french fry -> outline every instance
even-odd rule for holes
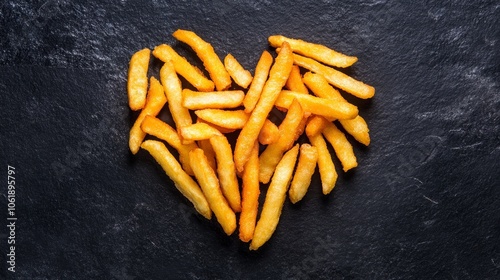
[[[181,128],[192,124],[191,116],[188,110],[182,106],[182,90],[181,83],[175,71],[175,69],[171,61],[166,61],[160,70],[160,78],[165,91],[165,93],[168,99],[168,106],[177,129],[179,134]]]
[[[259,134],[258,138],[258,142],[262,144],[263,145],[267,145],[277,142],[280,137],[279,128],[272,122],[268,119],[266,119],[264,124]]]
[[[238,180],[236,175],[236,171],[234,163],[232,149],[230,144],[225,136],[214,136],[209,140],[214,151],[217,163],[217,172],[220,183],[220,186],[225,197],[234,212],[241,212],[241,199],[239,189]]]
[[[141,147],[149,152],[161,166],[167,175],[173,181],[175,186],[194,206],[197,211],[207,219],[211,219],[211,210],[208,201],[197,183],[184,171],[179,163],[162,142],[153,140],[147,140],[142,143]]]
[[[259,204],[258,200],[260,192],[259,177],[259,146],[258,142],[255,142],[251,155],[245,166],[242,177],[242,208],[239,221],[240,228],[239,229],[239,239],[245,242],[249,242],[252,238],[254,232]]]
[[[224,61],[224,65],[227,71],[231,77],[232,77],[236,84],[243,88],[247,88],[250,84],[252,80],[252,76],[250,72],[249,71],[244,69],[242,65],[235,59],[233,55],[229,54],[225,57]]]
[[[293,62],[291,49],[287,43],[284,43],[281,51],[276,58],[276,63],[272,66],[268,80],[264,86],[261,96],[249,119],[241,131],[237,139],[234,154],[236,167],[240,172],[243,171],[245,163],[247,162],[253,146],[259,135],[261,129],[267,117],[280,93],[280,91],[286,82],[292,67],[292,62]]]
[[[340,53],[320,44],[316,44],[308,42],[298,39],[294,39],[288,38],[284,36],[278,35],[273,35],[268,38],[269,43],[274,47],[277,48],[281,47],[282,43],[286,41],[290,44],[293,52],[309,57],[321,62],[332,66],[344,68],[353,65],[357,61],[357,57],[350,56]]]
[[[205,140],[200,140],[197,142],[200,148],[203,150],[206,157],[210,165],[215,172],[217,167],[216,163],[215,154],[215,153],[209,139],[203,139]]]
[[[156,116],[164,106],[167,100],[162,87],[159,81],[155,78],[151,77],[150,82],[151,84],[147,96],[147,100],[145,106],[139,115],[130,131],[129,140],[129,147],[132,153],[135,154],[139,151],[140,146],[146,135],[146,133],[141,130],[141,124],[145,117],[148,115]]]
[[[206,42],[192,31],[183,30],[179,29],[172,34],[178,40],[187,44],[195,51],[197,55],[202,61],[211,78],[215,84],[216,89],[220,91],[228,89],[231,85],[232,82],[229,74],[226,70],[222,62],[217,55],[214,50],[210,43]]]
[[[130,61],[129,66],[127,83],[128,99],[130,109],[136,111],[143,108],[146,102],[146,96],[148,88],[148,79],[147,75],[151,51],[147,47],[133,54]]]
[[[233,108],[237,107],[241,105],[244,98],[244,94],[242,90],[215,91],[217,92],[202,92],[194,91],[187,89],[182,90],[183,99],[182,104],[185,108],[193,110],[204,109],[218,109]]]
[[[351,120],[339,120],[339,121],[346,131],[351,135],[359,142],[367,146],[370,144],[370,140],[369,131],[366,121],[360,116],[358,115],[357,117]]]
[[[228,111],[230,110],[212,109],[202,109],[195,111],[195,114],[201,119],[208,122],[216,125],[222,127],[230,129],[241,129],[248,120],[249,115],[242,110],[236,110]]]
[[[300,153],[295,174],[294,174],[289,191],[289,197],[292,203],[294,204],[302,199],[306,193],[310,185],[312,176],[314,174],[316,165],[318,158],[318,153],[317,148],[306,143],[300,146]]]
[[[324,76],[310,72],[308,72],[303,76],[303,81],[307,87],[309,87],[314,94],[319,97],[333,100],[336,102],[347,102],[342,96],[339,91],[332,87],[324,77]]]
[[[193,149],[198,147],[195,143],[183,144],[176,130],[166,123],[157,118],[150,116],[146,116],[142,122],[141,127],[142,131],[148,134],[156,137],[167,142],[171,146],[176,149],[179,153],[179,160],[184,170],[190,175],[194,175],[190,166],[189,159],[189,152]]]
[[[323,135],[332,146],[335,152],[343,167],[343,171],[346,172],[351,169],[357,166],[357,161],[353,151],[353,147],[342,132],[331,122],[327,122],[326,126],[322,131]]]
[[[244,109],[246,113],[250,113],[255,107],[260,97],[263,88],[265,84],[268,77],[269,71],[273,62],[273,58],[269,52],[264,51],[261,56],[257,64],[255,71],[254,77],[251,84],[249,89],[243,101]]]
[[[250,250],[255,250],[262,246],[266,242],[267,242],[276,229],[282,210],[283,206],[294,169],[299,149],[299,145],[297,144],[284,155],[277,167],[268,189],[260,217],[255,228],[254,234],[250,246]]]
[[[286,133],[281,133],[278,141],[272,144],[268,145],[259,158],[260,165],[259,172],[259,181],[265,184],[268,183],[277,165],[285,152],[290,149],[293,145],[297,131],[303,119],[304,113],[298,101],[295,99],[289,109],[282,123],[279,128],[280,131],[286,131]]]
[[[319,97],[331,99],[340,102],[347,102],[337,90],[330,86],[324,77],[320,75],[309,72],[305,74],[303,79],[305,84],[310,88],[313,93]],[[347,132],[353,136],[357,141],[367,146],[369,145],[370,141],[369,130],[365,120],[361,116],[357,115],[354,119],[344,120],[339,120],[339,121]]]
[[[192,85],[199,91],[214,91],[214,83],[210,80],[205,77],[198,69],[181,56],[173,49],[169,45],[161,44],[162,45],[156,46],[152,53],[156,57],[164,62],[171,61],[174,66],[176,72],[183,77]]]
[[[222,134],[226,134],[231,133],[237,130],[235,129],[227,128],[219,126],[213,123],[211,123],[198,117],[196,121],[198,123],[203,123],[207,124],[221,132]]]
[[[288,79],[285,85],[286,88],[292,91],[299,92],[306,94],[309,94],[308,90],[304,84],[301,76],[299,67],[297,65],[293,65],[293,66]]]
[[[323,194],[328,195],[335,186],[336,181],[338,177],[332,158],[328,150],[327,145],[321,133],[313,134],[308,124],[306,127],[306,134],[308,137],[311,144],[312,145],[317,148],[318,154],[318,167],[322,184],[322,190]]]
[[[219,136],[223,134],[220,131],[213,127],[205,123],[203,123],[199,122],[188,126],[181,127],[180,130],[180,134],[182,138],[183,139],[191,141],[196,141],[201,140],[208,139],[214,136]]]
[[[296,64],[311,71],[324,76],[328,82],[337,87],[359,98],[366,99],[373,97],[375,93],[375,89],[371,86],[366,84],[330,67],[324,65],[312,59],[295,54],[293,54],[294,62]]]
[[[324,128],[325,128],[328,121],[324,117],[320,116],[312,116],[308,121],[307,128],[307,132],[305,132],[309,135],[313,135],[321,133]]]
[[[205,155],[204,154],[202,149],[198,148],[190,151],[190,160],[195,176],[198,181],[211,209],[214,213],[219,223],[227,235],[231,235],[236,228],[236,218],[235,214],[224,197],[221,190],[217,177],[214,170],[210,166]]]
[[[275,106],[288,109],[291,104],[293,99],[296,98],[306,112],[312,113],[323,116],[329,119],[351,119],[355,117],[358,113],[358,108],[350,103],[344,102],[337,102],[333,100],[327,99],[292,91],[283,90],[276,101]]]

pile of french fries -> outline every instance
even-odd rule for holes
[[[344,99],[338,89],[362,99],[373,97],[375,89],[335,69],[350,67],[358,58],[339,53],[325,46],[278,35],[268,37],[270,45],[277,49],[276,59],[265,50],[260,57],[253,76],[230,53],[221,61],[210,44],[191,31],[177,30],[172,36],[191,47],[202,62],[209,77],[165,43],[155,47],[151,54],[164,63],[159,72],[159,79],[150,76],[148,83],[148,71],[151,51],[147,48],[134,53],[130,61],[127,85],[129,108],[141,112],[130,131],[129,146],[134,155],[142,148],[148,151],[161,166],[180,192],[192,203],[197,211],[207,219],[211,219],[212,211],[227,236],[234,233],[239,222],[239,239],[250,243],[250,250],[256,250],[268,240],[276,229],[287,194],[292,204],[300,201],[306,193],[317,165],[322,183],[322,191],[326,196],[334,188],[338,176],[326,142],[331,145],[345,172],[358,165],[352,146],[339,126],[364,146],[370,143],[369,130],[365,121],[358,113],[358,108]],[[156,117],[166,104],[175,123],[171,125]],[[269,119],[270,113],[274,108],[287,112],[278,125]],[[262,184],[269,184],[263,205],[258,219],[260,188]],[[225,134],[240,130],[233,149]],[[299,143],[298,139],[305,132],[309,142]],[[166,145],[176,150],[179,154],[174,156]],[[179,76],[189,83],[183,87]],[[193,122],[191,111],[197,117]]]

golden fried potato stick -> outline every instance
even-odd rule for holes
[[[183,139],[193,141],[208,139],[214,136],[219,136],[223,135],[220,131],[206,123],[199,122],[188,126],[181,127],[180,130],[180,134],[182,138]]]
[[[267,117],[280,93],[280,91],[285,84],[291,70],[293,61],[291,49],[287,43],[284,43],[281,51],[277,56],[275,64],[272,66],[268,80],[264,86],[261,96],[249,119],[241,131],[237,139],[234,154],[236,167],[241,173],[249,157],[254,143],[258,138],[261,129]]]
[[[214,128],[218,130],[223,134],[227,134],[236,131],[236,129],[232,129],[219,126],[215,124],[209,122],[198,117],[196,121],[198,123],[204,123],[209,125]]]
[[[148,115],[156,116],[167,102],[167,98],[164,93],[163,89],[159,81],[155,78],[151,76],[150,82],[151,84],[147,96],[147,100],[145,106],[139,115],[130,131],[129,140],[129,147],[132,153],[135,154],[139,151],[140,146],[146,135],[146,133],[141,130],[141,124],[145,117]]]
[[[199,91],[214,91],[214,83],[210,80],[205,77],[197,68],[188,62],[185,58],[181,56],[172,48],[169,45],[163,44],[155,47],[152,53],[156,57],[164,62],[171,61],[174,66],[176,72],[183,77],[192,85]]]
[[[211,219],[211,210],[206,197],[196,182],[184,171],[179,163],[162,142],[153,140],[147,140],[142,143],[141,147],[150,153],[160,165],[168,176],[173,181],[175,186],[194,206],[197,211],[207,219]]]
[[[322,98],[293,91],[283,90],[280,94],[278,98],[275,103],[276,106],[287,109],[291,104],[293,99],[296,98],[306,112],[312,113],[316,115],[320,115],[325,117],[329,119],[351,119],[355,117],[358,113],[358,108],[350,103],[344,102],[337,102],[333,100]]]
[[[245,109],[244,109],[246,113],[250,113],[255,107],[259,99],[262,92],[264,86],[268,77],[269,71],[273,62],[273,58],[269,52],[264,51],[261,56],[258,62],[255,70],[255,74],[249,89],[247,93],[243,102]]]
[[[359,142],[367,146],[370,144],[370,140],[369,131],[366,121],[360,116],[358,115],[357,117],[351,120],[339,120],[339,121],[346,131],[351,135]]]
[[[272,122],[268,119],[266,119],[264,124],[259,134],[258,138],[258,142],[262,144],[263,145],[268,145],[277,142],[280,137],[280,135],[279,128]]]
[[[285,85],[286,88],[292,91],[299,92],[306,94],[309,94],[308,90],[304,84],[302,80],[302,76],[301,76],[299,67],[297,65],[293,65],[290,75]]]
[[[226,70],[222,62],[217,55],[214,50],[210,43],[208,43],[201,38],[192,31],[183,30],[179,29],[172,34],[178,40],[187,44],[195,51],[197,55],[202,61],[211,78],[215,84],[216,89],[220,91],[228,89],[231,85],[232,82],[229,74]]]
[[[331,122],[327,122],[326,126],[322,131],[323,135],[332,146],[335,152],[343,167],[343,171],[346,172],[351,169],[357,166],[357,161],[353,151],[353,147],[342,132]]]
[[[249,115],[242,110],[234,110],[208,109],[202,109],[200,110],[196,110],[195,113],[199,118],[212,124],[214,124],[220,127],[231,129],[240,129],[244,126],[248,119]]]
[[[312,59],[295,54],[293,54],[294,62],[296,64],[311,71],[324,76],[329,83],[359,98],[366,99],[373,97],[375,93],[375,89],[373,87],[355,79],[333,68],[324,65]]]
[[[211,168],[202,149],[198,148],[190,151],[190,160],[195,176],[203,191],[210,207],[214,213],[218,221],[227,235],[231,235],[236,228],[236,218],[235,214],[224,197],[221,190],[215,171]]]
[[[239,229],[239,239],[245,242],[249,242],[252,238],[254,232],[259,204],[258,200],[260,192],[259,175],[259,143],[256,141],[252,150],[250,157],[245,166],[242,177],[242,208],[239,221],[240,228]]]
[[[317,97],[324,98],[333,100],[336,102],[347,102],[342,96],[338,90],[332,87],[324,77],[324,76],[310,72],[306,72],[303,78],[303,81],[308,88],[310,88],[314,95],[319,96]]]
[[[254,234],[250,246],[250,250],[255,250],[262,246],[269,239],[276,229],[282,210],[283,206],[294,169],[299,149],[299,145],[297,144],[284,155],[277,167],[268,189],[260,217],[255,228]]]
[[[194,175],[189,162],[189,152],[193,149],[198,147],[195,143],[183,144],[176,130],[166,123],[157,118],[150,116],[146,116],[142,122],[141,127],[142,131],[148,134],[156,137],[167,142],[171,146],[176,149],[179,153],[179,160],[184,170],[190,175]]]
[[[292,203],[294,204],[302,199],[306,193],[310,185],[312,176],[314,174],[318,157],[318,153],[317,148],[306,143],[300,146],[300,153],[295,174],[294,174],[289,191],[289,197]]]
[[[215,154],[215,153],[209,139],[206,139],[202,140],[196,141],[201,149],[203,150],[206,157],[210,165],[215,172],[217,167],[216,163]]]
[[[325,141],[321,133],[315,134],[311,133],[317,129],[310,129],[310,122],[306,127],[306,134],[308,137],[311,144],[312,145],[317,148],[318,154],[318,167],[322,184],[322,191],[325,195],[330,193],[335,186],[336,181],[338,177],[335,167]]]
[[[146,96],[148,88],[148,79],[147,74],[149,65],[150,55],[150,51],[147,47],[133,54],[130,61],[129,66],[127,83],[128,99],[130,109],[136,111],[143,108],[146,102]]]
[[[308,120],[307,126],[307,130],[309,130],[305,133],[309,133],[311,135],[320,134],[326,125],[328,121],[324,117],[315,115]]]
[[[181,128],[192,124],[191,116],[188,110],[182,106],[182,100],[183,96],[181,83],[175,71],[175,69],[171,61],[166,61],[160,70],[160,78],[165,91],[165,93],[168,99],[168,106],[177,129],[179,134]]]
[[[217,91],[213,92],[202,92],[194,91],[187,89],[182,90],[183,100],[182,104],[185,108],[193,110],[204,109],[214,109],[235,108],[241,105],[244,98],[244,92],[240,90]]]
[[[268,183],[272,176],[278,163],[279,163],[284,153],[292,147],[300,125],[302,122],[304,116],[304,112],[298,101],[295,98],[284,119],[280,125],[279,130],[284,132],[279,134],[280,136],[277,142],[268,145],[259,158],[260,165],[259,174],[259,181],[265,184]]]
[[[323,76],[309,72],[304,75],[303,81],[311,90],[316,96],[331,99],[340,102],[347,102],[337,90],[333,88]],[[369,145],[370,141],[369,130],[366,121],[362,117],[358,115],[353,119],[347,120],[339,120],[339,121],[347,132],[353,136],[357,141],[367,146]]]
[[[250,84],[251,83],[253,78],[251,74],[248,70],[245,70],[241,64],[235,59],[233,55],[229,54],[225,57],[224,61],[224,65],[227,71],[233,79],[237,85],[241,87],[246,89]]]
[[[217,163],[217,172],[220,183],[220,186],[225,197],[234,212],[241,212],[241,200],[238,180],[236,175],[236,171],[234,163],[232,149],[230,144],[225,136],[213,136],[209,140],[214,151]]]
[[[293,39],[289,38],[279,35],[273,35],[268,38],[270,45],[276,48],[281,47],[282,43],[286,41],[290,44],[293,52],[309,57],[321,62],[332,66],[344,68],[353,65],[357,61],[357,57],[350,56],[340,53],[320,44],[316,44],[308,42],[298,39]]]

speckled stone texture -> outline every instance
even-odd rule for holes
[[[496,1],[350,1],[307,1],[292,4],[286,1],[175,1],[41,1],[7,0],[0,3],[0,170],[0,214],[0,279],[500,279],[500,68],[500,4]],[[128,150],[128,131],[136,116],[127,107],[125,80],[130,56],[139,49],[165,43],[170,44],[195,64],[202,66],[188,47],[175,41],[170,34],[178,28],[191,29],[213,44],[220,57],[230,52],[252,73],[261,52],[268,48],[267,37],[272,34],[282,34],[321,43],[359,58],[359,62],[345,72],[375,87],[377,95],[370,101],[352,99],[370,126],[372,142],[369,148],[354,144],[359,166],[352,172],[340,175],[336,188],[327,198],[321,194],[319,175],[314,175],[311,188],[301,203],[293,205],[287,200],[277,230],[269,242],[257,252],[248,252],[248,245],[239,241],[236,233],[227,238],[216,221],[200,217],[149,155],[143,151],[133,157]],[[7,236],[7,164],[16,167],[16,210],[17,216],[16,273],[6,272]],[[161,63],[153,59],[150,73],[157,76]]]

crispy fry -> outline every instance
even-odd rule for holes
[[[197,147],[196,143],[184,144],[182,143],[177,131],[168,124],[154,117],[150,116],[146,116],[142,122],[141,127],[142,131],[158,138],[165,141],[179,152],[179,160],[184,170],[190,175],[194,175],[190,166],[189,159],[189,151]]]
[[[149,65],[150,55],[150,51],[147,47],[133,54],[130,61],[128,73],[127,86],[129,106],[132,110],[136,111],[143,108],[146,102],[146,96],[148,88],[148,79],[147,74]]]
[[[264,145],[268,145],[274,143],[278,140],[280,136],[279,129],[275,124],[268,119],[266,119],[264,124],[259,134],[258,138],[258,142]]]
[[[277,226],[288,189],[291,180],[299,149],[299,145],[297,144],[284,155],[276,168],[276,171],[272,179],[268,189],[260,217],[255,228],[254,235],[250,246],[250,250],[255,250],[262,246],[271,236],[274,232]]]
[[[265,184],[268,183],[277,165],[285,152],[290,149],[293,145],[297,131],[303,119],[304,113],[298,101],[295,99],[289,109],[282,123],[279,128],[280,131],[286,131],[286,133],[281,133],[278,141],[272,144],[268,145],[259,158],[260,165],[259,174],[259,181]]]
[[[166,61],[160,70],[160,78],[164,88],[166,95],[168,99],[168,106],[177,129],[178,133],[182,127],[187,126],[192,124],[192,120],[190,114],[188,110],[182,106],[182,90],[181,83],[175,71],[175,69],[171,61]]]
[[[309,135],[313,135],[321,133],[321,132],[327,124],[328,120],[321,116],[314,116],[310,118],[307,125],[307,129],[306,134]]]
[[[358,113],[358,108],[350,103],[344,102],[338,102],[329,99],[317,97],[296,92],[292,91],[282,90],[278,98],[275,103],[277,107],[288,108],[292,102],[293,99],[296,98],[306,112],[313,113],[316,115],[321,115],[329,119],[351,119],[355,117]]]
[[[334,187],[338,176],[333,162],[325,141],[321,133],[313,134],[311,133],[312,129],[309,129],[309,123],[306,128],[306,133],[308,137],[311,144],[312,145],[317,148],[318,154],[318,166],[321,179],[322,183],[322,189],[324,195],[329,194]]]
[[[198,123],[205,123],[216,129],[222,133],[222,134],[226,134],[231,133],[235,131],[236,131],[236,129],[232,129],[219,126],[215,124],[209,122],[198,117],[196,121]]]
[[[241,199],[239,189],[238,180],[236,175],[236,171],[234,163],[232,149],[230,144],[225,136],[215,136],[210,138],[210,142],[214,150],[217,162],[217,172],[220,183],[221,188],[224,195],[234,212],[241,212]]]
[[[335,51],[323,45],[317,44],[312,43],[297,39],[293,39],[289,38],[279,35],[275,35],[268,38],[269,43],[274,47],[281,47],[282,43],[286,41],[290,44],[293,52],[298,53],[329,65],[343,68],[348,67],[355,63],[357,61],[357,57],[349,56],[343,54]]]
[[[292,203],[295,203],[299,201],[303,198],[307,191],[311,182],[312,175],[314,174],[316,165],[318,158],[318,153],[317,148],[306,143],[300,146],[300,153],[295,174],[294,174],[289,191],[289,197]]]
[[[345,172],[357,166],[357,161],[353,151],[353,147],[342,132],[331,122],[327,122],[326,126],[322,131],[323,136],[328,140],[334,149],[335,152],[343,167],[343,171]]]
[[[357,117],[351,120],[339,120],[339,121],[346,131],[351,135],[359,142],[367,146],[370,144],[370,140],[369,131],[366,121],[360,116],[358,115]]]
[[[188,62],[185,58],[181,56],[173,49],[168,45],[163,44],[156,46],[153,51],[153,55],[164,62],[171,61],[174,66],[176,72],[183,77],[192,85],[199,91],[214,91],[214,83],[210,80],[205,77],[197,68]]]
[[[273,58],[269,52],[264,51],[261,56],[258,62],[255,70],[255,74],[249,89],[244,99],[243,104],[245,108],[245,113],[250,113],[255,107],[260,97],[263,88],[265,84],[268,77],[269,71],[273,62]]]
[[[214,136],[223,135],[220,131],[213,127],[208,124],[199,122],[188,126],[185,126],[180,128],[180,134],[183,139],[193,141],[208,139]]]
[[[324,76],[310,72],[308,72],[303,76],[303,81],[311,90],[317,97],[324,98],[333,100],[336,102],[347,102],[342,96],[339,91],[332,87],[324,77]]]
[[[306,94],[309,94],[308,90],[304,84],[301,76],[299,67],[297,65],[293,65],[293,66],[288,79],[285,85],[286,88],[292,91],[299,92]]]
[[[276,63],[272,66],[269,78],[264,87],[260,98],[250,117],[237,138],[236,147],[234,153],[236,168],[241,172],[244,168],[244,166],[250,155],[252,149],[251,148],[258,137],[261,129],[267,117],[280,93],[280,91],[286,82],[292,67],[292,54],[288,44],[284,43],[281,51],[276,59]]]
[[[201,119],[208,122],[216,125],[222,127],[230,129],[241,129],[244,125],[248,119],[249,115],[242,110],[233,110],[233,111],[217,109],[203,109],[195,111],[195,114]]]
[[[182,104],[185,108],[193,110],[204,109],[216,109],[233,108],[237,107],[241,105],[244,98],[244,93],[240,90],[219,91],[213,92],[200,92],[194,91],[187,89],[182,90],[183,100]]]
[[[249,86],[252,81],[252,77],[251,73],[247,70],[245,70],[241,64],[235,59],[233,55],[229,54],[225,57],[224,61],[224,65],[227,71],[233,79],[237,85],[238,85],[243,88],[247,88]]]
[[[231,85],[231,78],[229,74],[226,70],[223,64],[215,52],[211,44],[206,42],[192,31],[183,30],[179,29],[172,34],[176,39],[185,43],[191,47],[195,51],[197,55],[202,61],[211,78],[214,82],[217,90],[220,91],[228,89]]]
[[[214,171],[210,166],[205,155],[204,154],[202,149],[198,148],[190,151],[190,160],[195,176],[203,191],[210,207],[214,213],[218,221],[227,235],[231,235],[234,231],[236,227],[236,218],[235,214],[224,197],[221,190],[217,177]]]
[[[340,102],[347,102],[337,90],[330,86],[324,77],[320,75],[308,72],[304,76],[304,81],[307,86],[312,90],[314,94],[320,97],[331,99]],[[353,136],[357,141],[367,146],[369,145],[370,141],[369,130],[365,120],[361,116],[357,115],[354,119],[344,120],[339,120],[339,121],[347,132]]]
[[[139,151],[140,146],[146,135],[146,133],[141,130],[141,124],[145,117],[148,115],[156,116],[160,111],[163,107],[167,100],[162,87],[159,81],[156,78],[152,77],[150,83],[151,83],[149,91],[148,90],[147,100],[144,108],[139,115],[130,131],[129,142],[129,147],[132,153],[135,154]]]
[[[375,89],[371,86],[366,84],[330,67],[324,65],[312,59],[307,58],[293,53],[294,63],[300,66],[316,73],[322,75],[326,78],[328,82],[337,87],[355,96],[360,98],[365,99],[373,97],[375,93]]]
[[[249,242],[252,238],[254,232],[259,204],[258,200],[260,192],[259,177],[259,146],[258,142],[255,142],[251,155],[245,166],[242,178],[242,208],[239,223],[240,227],[239,232],[239,239],[245,242]]]
[[[207,199],[198,185],[182,168],[179,163],[175,158],[168,150],[162,142],[152,140],[148,140],[142,143],[141,147],[149,152],[162,167],[166,173],[174,183],[176,187],[194,206],[197,211],[207,219],[211,219],[211,211]]]
[[[205,139],[203,140],[199,140],[198,143],[199,147],[203,150],[206,157],[210,165],[215,172],[217,167],[216,163],[215,154],[215,153],[209,139]]]

